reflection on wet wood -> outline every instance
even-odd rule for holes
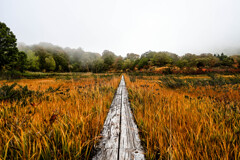
[[[122,78],[112,103],[107,117],[104,124],[103,130],[101,134],[102,138],[100,142],[97,147],[98,152],[93,159],[96,160],[100,159],[103,160],[133,160],[131,159],[141,160],[145,159],[143,150],[139,138],[137,126],[134,122],[128,99],[128,94],[123,75]]]

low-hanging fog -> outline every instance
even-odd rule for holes
[[[39,1],[27,0],[1,0],[0,5],[0,20],[9,26],[16,36],[19,42],[23,42],[27,44],[35,44],[41,42],[49,42],[64,47],[76,48],[81,47],[85,50],[100,53],[105,49],[110,50],[119,55],[125,56],[128,53],[134,53],[141,54],[149,50],[162,51],[168,51],[182,55],[185,53],[219,53],[223,52],[227,54],[240,54],[240,0],[139,0],[67,0],[43,0]]]

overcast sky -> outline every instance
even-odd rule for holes
[[[158,51],[169,51],[181,55],[188,52],[195,53],[199,53],[236,52],[240,53],[240,0],[0,0],[0,21],[4,22],[15,34],[19,42],[23,42],[27,44],[35,44],[41,42],[49,42],[63,47],[82,48],[86,51],[91,51],[101,53],[106,49],[114,52],[118,55],[126,55],[126,53],[136,53],[141,54],[149,50]]]

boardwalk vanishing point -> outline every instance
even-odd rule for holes
[[[115,95],[110,108],[106,119],[104,124],[102,133],[101,134],[102,138],[100,142],[97,147],[97,154],[93,158],[93,160],[145,160],[144,153],[138,133],[137,125],[135,124],[132,113],[130,108],[130,104],[128,98],[128,92],[124,80],[124,76],[122,76],[121,81]]]

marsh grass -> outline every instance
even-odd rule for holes
[[[11,92],[18,92],[20,96],[23,94],[21,86],[27,86],[26,90],[34,94],[18,99],[14,98],[10,100],[9,98],[1,99],[0,104],[0,159],[89,159],[91,156],[92,149],[99,139],[100,132],[102,129],[103,124],[116,89],[120,80],[119,76],[112,76],[103,77],[97,76],[76,77],[69,79],[56,79],[52,78],[48,79],[35,79],[33,80],[25,79],[17,81],[18,85],[14,84],[14,82],[5,82],[5,89],[6,86],[10,87]],[[25,105],[19,105],[24,99]],[[40,96],[35,93],[42,93]]]
[[[174,83],[175,87],[172,87],[167,84],[171,82],[162,82],[166,79],[162,79],[161,83],[153,81],[149,77],[148,79],[134,78],[137,80],[133,81],[126,75],[126,82],[128,89],[131,105],[138,127],[139,127],[141,139],[146,152],[146,158],[149,159],[230,159],[240,159],[240,101],[240,94],[239,81],[237,82],[228,78],[224,78],[221,82],[227,82],[218,84],[219,78],[216,82],[203,85],[194,85],[188,81],[183,80],[183,82],[179,79],[181,85],[175,85],[176,81]],[[211,77],[207,80],[215,81]]]

